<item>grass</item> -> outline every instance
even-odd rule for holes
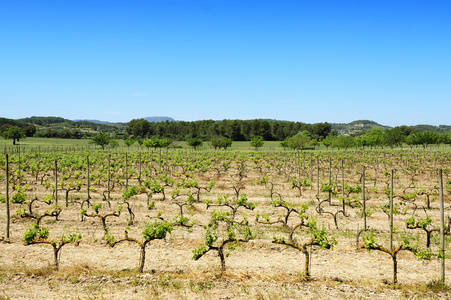
[[[20,147],[20,148],[28,150],[32,148],[37,148],[41,147],[43,151],[45,148],[62,147],[89,147],[94,145],[88,143],[91,141],[88,139],[72,139],[50,138],[41,138],[29,137],[25,139],[16,142],[16,146],[13,145],[11,140],[0,139],[0,149],[4,149],[5,147],[10,148],[16,148]]]
[[[446,291],[450,289],[450,287],[440,279],[433,279],[426,285],[430,290],[435,291]]]
[[[63,151],[70,150],[74,148],[78,149],[82,148],[97,149],[101,148],[92,144],[90,139],[73,139],[51,138],[42,138],[28,137],[28,138],[21,140],[14,146],[11,140],[0,139],[0,151],[7,153],[11,153],[18,150],[22,151],[25,149],[26,152],[32,151],[37,152],[39,151],[44,152]],[[114,151],[147,151],[147,148],[136,143],[129,147],[126,146],[122,140],[119,140],[119,146]],[[227,151],[241,150],[250,151],[255,151],[255,148],[250,146],[248,141],[235,141]],[[281,150],[280,142],[276,141],[268,141],[257,151],[277,150]],[[173,146],[177,148],[187,149],[191,149],[185,141],[174,141]],[[209,142],[205,141],[203,146],[199,148],[199,151],[213,150]]]
[[[65,151],[72,151],[73,148],[80,149],[82,148],[97,149],[101,148],[91,143],[91,139],[73,139],[51,138],[44,138],[28,137],[13,145],[11,140],[0,139],[0,151],[4,153],[12,153],[19,149],[21,150],[38,152],[40,148],[41,152]],[[280,151],[284,150],[280,145],[280,141],[265,141],[262,147],[257,150],[253,147],[251,147],[249,141],[233,141],[232,145],[226,151]],[[143,146],[140,146],[136,141],[130,148],[125,145],[123,140],[119,140],[118,148],[109,150],[121,152],[128,151],[143,151],[154,150],[153,148],[149,149]],[[179,149],[193,149],[184,141],[174,141],[172,147]],[[198,148],[198,151],[214,151],[209,141],[204,141],[203,146]],[[326,151],[326,147],[320,146],[317,151]],[[329,149],[329,151],[338,151],[335,149]],[[351,148],[349,150],[353,150],[356,148]]]

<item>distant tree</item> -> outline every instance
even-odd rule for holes
[[[36,132],[37,131],[36,126],[30,124],[30,125],[25,126],[23,129],[24,132],[27,137],[33,137]]]
[[[433,144],[437,144],[439,141],[439,135],[437,132],[431,131],[423,131],[425,132],[420,132],[413,135],[417,135],[418,144],[419,144],[423,145],[423,148],[426,148],[428,145]]]
[[[320,142],[325,146],[326,146],[327,151],[329,148],[333,143],[333,140],[337,137],[330,135],[328,136]]]
[[[76,129],[74,129],[72,130],[72,134],[71,138],[76,139],[80,139],[82,136],[80,130]]]
[[[154,149],[158,148],[159,144],[158,139],[154,138],[149,138],[151,139],[144,139],[142,142],[143,145],[150,150],[151,147],[156,148]]]
[[[240,121],[236,120],[233,121],[229,123],[228,133],[227,135],[234,141],[240,141],[244,140],[244,136],[241,132],[241,126]]]
[[[161,148],[168,148],[173,142],[173,140],[168,138],[162,138],[161,140],[160,138],[159,144]]]
[[[18,143],[20,140],[21,139],[25,138],[26,136],[24,132],[20,127],[16,126],[9,126],[9,127],[2,129],[5,131],[1,132],[2,137],[6,139],[12,139],[13,141],[13,145],[16,145],[16,139]]]
[[[384,138],[384,143],[392,148],[400,145],[404,142],[405,138],[403,131],[398,127],[396,127],[391,129],[384,131],[383,140]]]
[[[96,135],[92,137],[91,142],[102,147],[102,150],[104,150],[106,145],[107,146],[110,143],[111,139],[111,137],[107,134],[102,132],[102,133]]]
[[[301,150],[307,146],[311,140],[307,131],[302,131],[304,132],[301,132],[292,137],[285,139],[286,142],[286,146],[292,149]]]
[[[58,136],[58,131],[55,129],[47,128],[44,133],[44,136],[48,138],[54,138]]]
[[[137,140],[138,143],[141,147],[143,144],[144,140],[140,137],[138,137]]]
[[[315,150],[318,146],[319,148],[320,143],[317,139],[314,139],[310,140],[310,141],[308,145],[314,148]]]
[[[330,134],[332,125],[330,123],[326,122],[324,123],[317,123],[312,126],[312,131],[313,137],[317,138],[321,140],[325,138]]]
[[[232,143],[232,139],[221,136],[213,136],[210,140],[211,145],[212,145],[215,150],[222,148],[225,150],[229,147],[230,147]]]
[[[280,146],[284,148],[283,149],[289,148],[288,147],[288,142],[286,138],[285,140],[284,140],[280,142]]]
[[[399,129],[405,137],[409,136],[409,135],[414,133],[419,132],[417,128],[416,130],[415,128],[410,126],[402,125],[403,126],[394,127]]]
[[[0,134],[1,134],[5,131],[7,130],[12,126],[14,125],[6,124],[2,124],[4,125],[0,126]]]
[[[129,122],[127,127],[126,128],[126,132],[131,135],[135,137],[141,136],[144,137],[148,134],[150,133],[151,123],[144,119],[134,119]]]
[[[255,150],[257,150],[264,145],[263,137],[259,136],[255,136],[251,139],[250,144],[250,146],[255,147]]]
[[[152,137],[154,138],[145,139],[143,142],[144,146],[145,146],[148,148],[152,147],[156,149],[159,148],[164,148],[169,147],[170,144],[172,144],[172,140],[165,138],[160,139],[156,137]]]
[[[63,138],[71,138],[72,134],[71,130],[70,130],[66,128],[64,128],[64,129],[60,131],[57,133],[58,137]]]
[[[332,147],[348,149],[347,148],[354,146],[354,138],[349,136],[339,136],[333,140]]]
[[[128,148],[133,145],[136,141],[136,140],[132,138],[127,138],[129,139],[125,139],[124,142]]]
[[[225,150],[232,145],[232,139],[224,137],[221,139],[220,148],[223,148]]]
[[[440,134],[439,138],[439,142],[443,144],[447,144],[451,145],[451,132],[447,132],[449,133],[444,133]]]
[[[361,137],[360,135],[361,143],[365,143],[363,144],[369,146],[372,148],[378,146],[382,146],[384,143],[384,132],[379,128],[373,128],[369,130],[367,130]]]
[[[215,150],[219,149],[220,148],[221,138],[223,137],[219,136],[214,136],[210,138],[210,143]]]
[[[415,146],[421,144],[420,137],[419,139],[418,133],[413,133],[406,137],[405,141],[407,145],[409,145],[411,149]]]
[[[203,145],[203,143],[202,139],[198,138],[191,138],[187,140],[187,144],[192,147],[196,150],[197,150],[197,148]]]
[[[119,141],[115,139],[111,139],[109,143],[110,147],[114,149],[114,148],[118,147],[119,143]]]

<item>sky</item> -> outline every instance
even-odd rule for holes
[[[316,123],[320,122],[343,123],[364,119],[390,126],[425,124],[451,126],[451,1],[383,0],[374,1],[330,0],[150,0],[110,1],[78,0],[3,0],[0,5],[0,117],[16,119],[33,116],[55,116],[71,119],[94,119],[113,122],[127,122],[133,119],[155,116],[166,116],[185,121],[259,118]]]

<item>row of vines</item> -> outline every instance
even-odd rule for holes
[[[155,240],[166,240],[175,232],[183,232],[182,244],[190,250],[192,259],[201,262],[205,256],[217,255],[221,272],[225,272],[227,259],[234,250],[251,251],[244,245],[257,241],[280,246],[298,250],[306,260],[302,275],[309,278],[313,267],[311,257],[318,251],[340,251],[340,243],[352,244],[357,251],[379,251],[391,256],[393,264],[393,283],[398,281],[398,252],[410,252],[420,259],[445,261],[450,240],[451,153],[438,151],[420,151],[264,152],[160,150],[139,152],[78,151],[62,153],[19,153],[0,157],[0,227],[5,231],[0,248],[6,243],[23,243],[23,247],[46,243],[53,251],[52,259],[55,269],[60,267],[61,249],[66,245],[77,246],[83,242],[92,247],[108,247],[115,249],[120,244],[131,243],[139,249],[138,271],[145,272],[147,252]],[[445,272],[442,266],[442,281]]]

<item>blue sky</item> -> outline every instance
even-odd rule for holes
[[[451,1],[384,0],[376,1],[324,1],[208,0],[89,1],[79,0],[0,1],[0,117],[19,118],[34,116],[56,116],[72,119],[96,119],[114,122],[127,122],[132,119],[150,116],[166,116],[185,121],[265,118],[313,123],[320,122],[345,123],[360,119],[369,119],[385,125],[451,124]]]

